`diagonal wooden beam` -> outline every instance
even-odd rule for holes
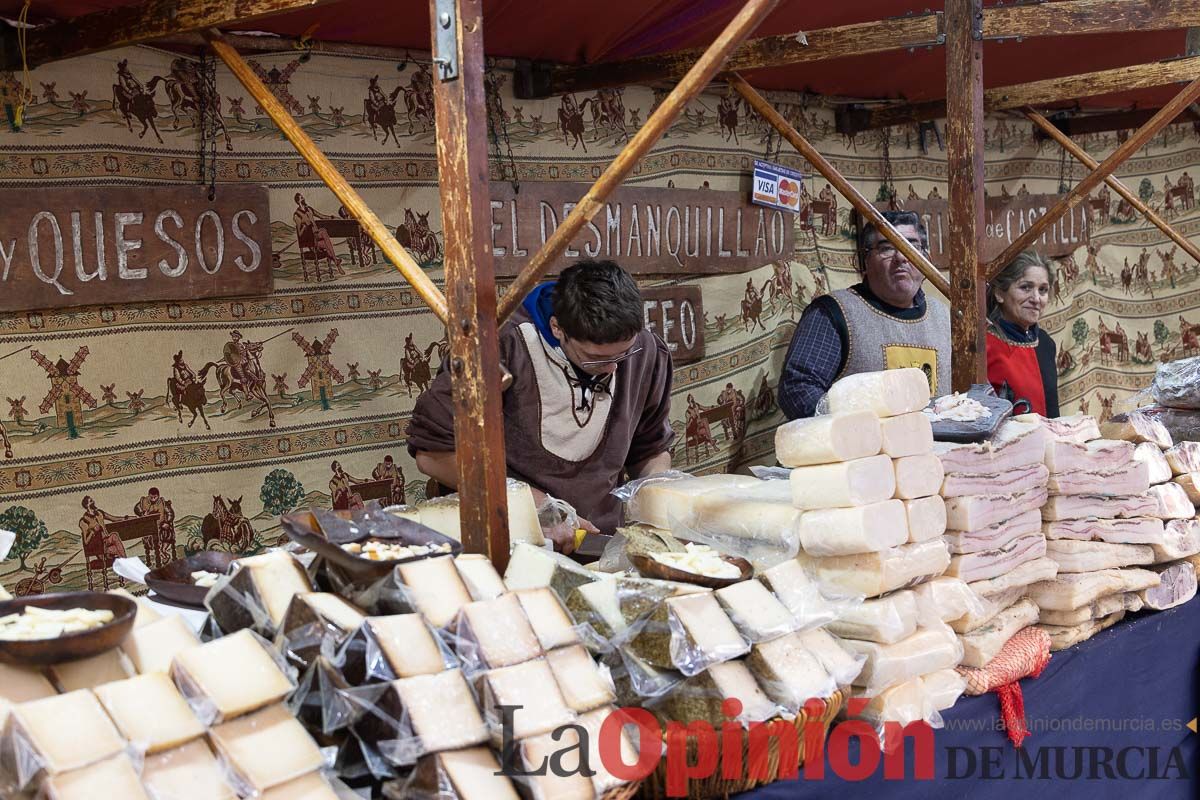
[[[140,4],[118,7],[53,22],[28,31],[27,58],[30,67],[58,60],[150,41],[167,36],[248,21],[325,4],[333,0],[149,0]],[[20,55],[6,50],[0,70],[14,70],[21,67]]]
[[[1047,79],[984,90],[984,112],[1012,110],[1074,100],[1079,98],[1187,82],[1200,73],[1200,56],[1183,58]],[[944,100],[897,106],[889,106],[872,109],[851,109],[838,116],[838,132],[849,135],[872,129],[939,119],[946,116],[946,105]]]
[[[1168,223],[1112,174],[1103,179],[1105,183],[1195,260],[1200,264],[1200,249]],[[1025,115],[1050,138],[1054,140],[1076,159],[1093,171],[1101,165],[1085,151],[1043,116],[1032,110],[1026,110]]]
[[[915,249],[850,182],[846,179],[760,94],[739,75],[735,73],[725,77],[729,84],[785,139],[819,172],[823,175],[836,190],[848,199],[858,212],[868,219],[938,290],[948,297],[950,293],[950,285],[924,253]]]
[[[690,100],[702,91],[721,68],[728,55],[761,21],[777,4],[778,0],[749,0],[698,60],[597,180],[576,206],[527,264],[508,289],[501,302],[499,317],[501,323],[510,315],[582,228],[603,206],[605,200],[632,170],[639,160],[654,146]]]
[[[295,147],[299,153],[344,206],[352,217],[356,219],[384,254],[403,275],[421,298],[444,324],[448,318],[446,299],[436,285],[394,237],[385,225],[263,83],[237,51],[226,42],[219,31],[209,30],[205,35],[211,48]]]
[[[1046,228],[1058,221],[1060,217],[1088,196],[1090,192],[1188,106],[1200,96],[1200,77],[1190,83],[1168,103],[1148,122],[1133,134],[1041,217],[1036,220],[992,262],[988,265],[987,276],[990,281],[1019,253],[1033,244]]]

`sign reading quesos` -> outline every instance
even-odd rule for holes
[[[268,195],[265,187],[222,187],[211,203],[203,186],[169,187],[40,189],[0,191],[0,311],[19,311],[103,304],[267,294],[272,289],[272,259]]]
[[[621,186],[614,191],[597,214],[581,230],[551,267],[553,273],[584,259],[613,260],[634,274],[718,273],[747,271],[779,259],[791,259],[794,245],[794,214],[749,204],[743,192]],[[491,183],[491,237],[497,275],[514,276],[566,218],[588,189],[589,184],[557,182],[522,182],[518,193],[507,183]]]

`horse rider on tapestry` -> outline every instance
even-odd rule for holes
[[[744,302],[747,307],[762,299],[761,298],[761,293],[754,284],[752,278],[747,280],[745,298]]]
[[[258,364],[263,348],[263,342],[243,341],[243,336],[240,331],[235,330],[230,332],[230,341],[226,343],[223,349],[223,361],[229,365],[232,377],[244,387],[256,385],[262,382],[262,369]]]
[[[134,515],[138,517],[158,516],[158,534],[156,545],[158,560],[161,565],[174,560],[175,533],[174,525],[175,513],[170,501],[162,497],[157,487],[151,487],[147,495],[141,497],[134,508]]]
[[[317,225],[317,219],[336,219],[331,215],[323,214],[310,207],[302,194],[298,192],[294,196],[294,200],[297,206],[293,216],[294,223],[298,239],[302,239],[302,234],[309,233],[316,249],[320,257],[330,259],[342,275],[346,274],[342,266],[342,259],[337,255],[331,238],[325,229]]]
[[[172,369],[178,388],[181,391],[197,381],[196,375],[183,358],[183,351],[181,350],[174,355]]]
[[[133,76],[128,67],[128,61],[124,59],[117,63],[117,77],[119,84],[129,97],[133,97],[147,93],[143,84]]]
[[[386,96],[379,84],[379,76],[377,75],[369,79],[367,103],[370,105],[372,112],[376,113],[388,103]]]
[[[82,501],[84,512],[79,521],[79,526],[86,551],[88,545],[97,535],[101,537],[104,556],[109,559],[122,558],[126,557],[126,551],[119,536],[108,531],[105,523],[121,521],[129,518],[114,516],[98,508],[91,496],[85,496]]]
[[[404,363],[410,369],[420,363],[424,360],[420,351],[416,346],[413,340],[413,334],[411,333],[406,336],[404,350]]]

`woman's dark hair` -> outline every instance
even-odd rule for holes
[[[926,227],[917,213],[910,211],[889,211],[881,211],[883,218],[893,226],[910,225],[915,227],[919,234],[923,251],[928,251],[928,235]],[[860,270],[865,270],[865,263],[866,253],[877,245],[883,236],[873,222],[864,221],[861,228],[860,241],[859,266]]]
[[[630,339],[644,328],[643,302],[639,289],[631,276],[612,261],[583,261],[562,271],[555,286],[552,302],[553,312],[559,325],[569,338],[599,344],[608,344]]]
[[[1021,252],[989,282],[987,290],[987,310],[989,318],[995,318],[1000,312],[995,297],[996,289],[1007,293],[1011,286],[1021,279],[1030,267],[1040,267],[1046,270],[1049,281],[1053,286],[1054,276],[1054,270],[1049,260],[1036,251],[1029,249]]]

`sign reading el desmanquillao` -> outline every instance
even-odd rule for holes
[[[211,203],[203,186],[105,187],[0,191],[0,311],[20,311],[105,304],[268,294],[272,287],[272,265],[268,195],[265,187],[249,186],[221,187]]]

